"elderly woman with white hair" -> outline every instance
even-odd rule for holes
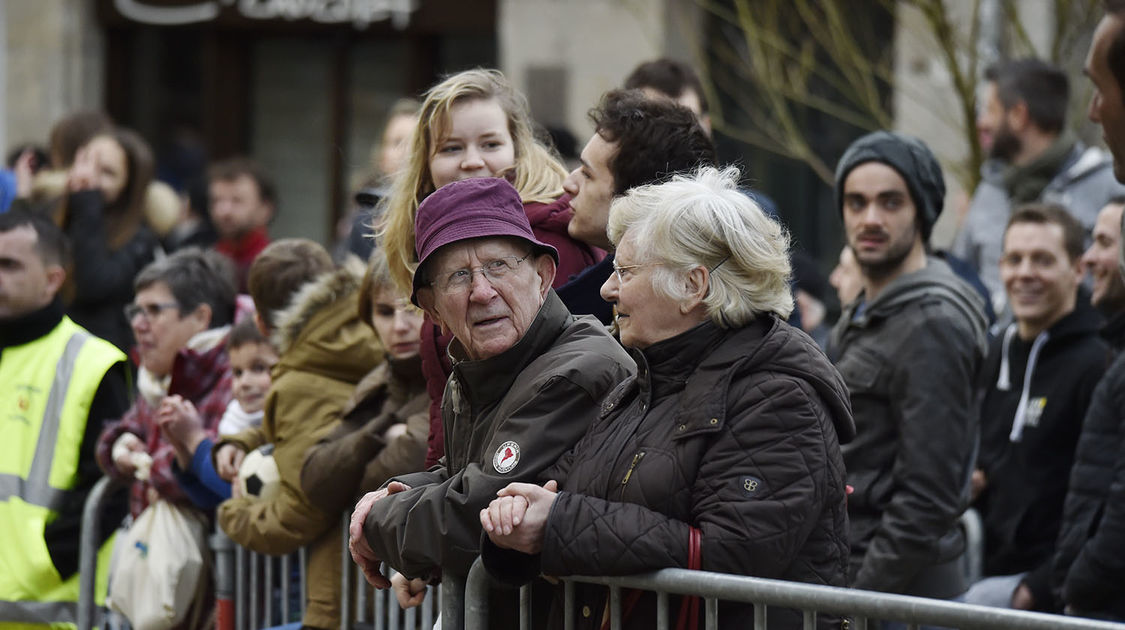
[[[839,445],[855,436],[848,393],[838,373],[808,336],[784,322],[793,307],[789,284],[788,238],[783,229],[737,188],[738,169],[703,168],[691,177],[678,176],[667,183],[636,188],[612,204],[608,234],[616,246],[615,272],[602,288],[602,296],[616,305],[620,339],[638,363],[637,375],[621,383],[603,403],[600,415],[580,442],[541,478],[545,485],[511,484],[480,515],[485,532],[482,553],[486,569],[502,582],[523,583],[538,575],[624,575],[670,567],[698,569],[839,586],[845,585],[848,552],[844,468]],[[600,628],[608,611],[606,587],[577,585],[576,594],[579,627]],[[655,627],[655,596],[636,594],[625,599],[624,628]],[[752,613],[748,604],[722,603],[719,627],[743,627]],[[770,609],[769,628],[800,628],[802,620],[797,611]],[[698,602],[685,597],[679,604],[679,628],[703,621]],[[840,619],[821,615],[817,627],[839,627]],[[561,623],[562,614],[551,614],[552,623]]]

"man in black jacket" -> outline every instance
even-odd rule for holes
[[[843,449],[849,484],[855,488],[849,500],[852,585],[858,588],[947,599],[961,595],[967,587],[960,567],[965,544],[957,522],[968,502],[978,425],[978,411],[973,403],[973,383],[986,348],[986,323],[981,296],[956,276],[944,261],[927,255],[925,242],[942,206],[945,188],[941,170],[932,152],[916,138],[880,130],[853,142],[837,166],[836,201],[844,222],[847,241],[861,270],[863,290],[845,309],[831,336],[829,352],[848,385],[858,437]]]
[[[1053,608],[1049,585],[1050,565],[1059,528],[1061,511],[1081,424],[1091,396],[1106,367],[1107,345],[1097,335],[1102,320],[1079,289],[1082,275],[1082,253],[1085,231],[1081,224],[1062,207],[1053,205],[1028,205],[1015,211],[1004,234],[1000,276],[1015,319],[991,344],[981,379],[981,450],[973,480],[976,505],[983,518],[985,534],[984,572],[987,577],[973,585],[964,598],[971,604],[1049,611]]]
[[[1125,341],[1121,326],[1115,326],[1116,338],[1109,340],[1119,353],[1095,391],[1083,425],[1064,509],[1052,576],[1055,593],[1070,614],[1125,621],[1125,356],[1120,353]],[[1125,54],[1125,0],[1105,0],[1106,14],[1097,27],[1086,63],[1086,72],[1095,84],[1095,95],[1089,111],[1091,120],[1103,126],[1104,136],[1114,156],[1114,169],[1117,179],[1125,184]],[[1120,319],[1123,309],[1111,322]]]

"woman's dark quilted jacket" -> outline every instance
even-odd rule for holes
[[[741,329],[723,330],[708,322],[678,336],[632,353],[638,364],[638,377],[625,381],[605,401],[600,418],[587,435],[544,477],[558,479],[561,490],[549,516],[540,557],[499,550],[485,538],[484,557],[488,570],[508,583],[529,579],[539,572],[548,575],[623,575],[688,564],[689,525],[702,530],[702,570],[845,586],[848,554],[844,467],[839,445],[855,436],[848,395],[841,377],[810,338],[773,316],[762,316]],[[594,628],[601,624],[607,589],[580,585],[576,590],[579,627]],[[644,596],[626,620],[625,628],[654,628],[655,597]],[[739,604],[720,605],[720,627],[744,627],[752,617],[752,607]],[[800,628],[801,620],[795,612],[770,609],[770,628]],[[833,627],[839,620],[822,616],[818,627]],[[678,610],[678,599],[673,598],[673,616]]]

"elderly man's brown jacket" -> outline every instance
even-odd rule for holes
[[[438,569],[464,576],[478,554],[481,532],[479,513],[496,496],[496,492],[512,482],[535,482],[540,472],[555,463],[585,432],[598,413],[600,402],[615,386],[634,373],[634,361],[595,318],[572,316],[552,290],[523,338],[506,352],[483,361],[456,361],[442,403],[446,450],[445,464],[426,472],[396,478],[413,488],[376,502],[365,522],[365,535],[377,557],[409,577],[429,577]],[[456,357],[460,349],[455,339],[450,353]]]

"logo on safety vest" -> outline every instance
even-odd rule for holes
[[[520,446],[514,441],[507,441],[500,445],[495,454],[493,460],[494,467],[497,472],[503,474],[511,471],[518,463],[520,456]]]

